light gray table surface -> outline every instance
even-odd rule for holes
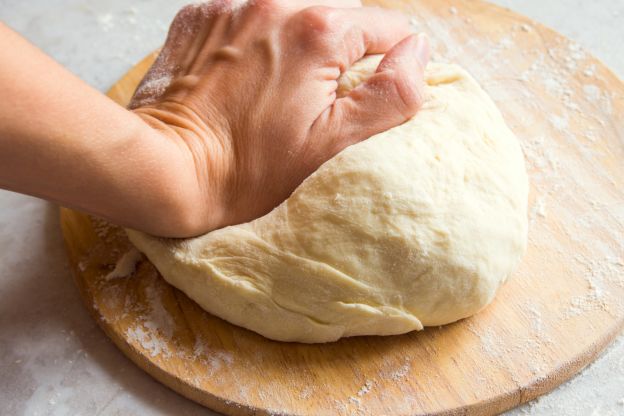
[[[0,415],[216,415],[156,382],[126,358],[107,338],[88,314],[71,279],[60,232],[57,207],[41,200],[0,190]],[[94,87],[104,91],[141,58],[162,43],[170,19],[185,0],[107,0],[0,0],[0,19],[18,31]],[[624,78],[624,0],[556,0],[497,0],[493,1],[548,25],[578,42]],[[542,398],[509,412],[508,415],[588,415],[597,416],[624,415],[624,337],[620,337],[601,357],[578,376]]]

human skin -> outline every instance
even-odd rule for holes
[[[167,237],[189,237],[259,217],[278,205],[314,170],[344,148],[397,125],[414,116],[423,102],[423,72],[430,56],[427,37],[411,34],[406,18],[397,12],[360,6],[359,1],[318,1],[256,0],[243,6],[232,5],[228,0],[184,7],[173,20],[165,46],[126,110],[81,81],[0,22],[0,187],[36,196],[106,218],[116,224]],[[369,53],[386,53],[374,76],[344,97],[336,98],[337,78],[353,63]]]

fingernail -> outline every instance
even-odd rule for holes
[[[428,64],[430,57],[430,47],[429,40],[428,36],[424,33],[420,33],[417,37],[416,48],[416,54],[419,60],[424,67]]]

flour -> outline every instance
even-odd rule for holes
[[[479,331],[473,326],[469,324],[468,329],[479,338],[481,348],[484,353],[489,357],[493,359],[497,359],[502,357],[505,352],[500,336],[497,334],[493,328],[488,328],[483,331]]]
[[[596,65],[594,64],[592,64],[585,69],[584,68],[583,75],[589,78],[591,78],[595,76],[596,72]]]
[[[299,397],[299,398],[305,400],[309,399],[313,395],[314,391],[314,387],[312,386],[307,386],[300,392]]]
[[[609,361],[616,362],[613,357],[624,352],[624,338],[621,337],[603,353],[604,359],[593,363],[575,377],[561,385],[557,390],[566,391],[583,382],[583,386],[590,386],[589,391],[585,391],[581,394],[563,396],[564,400],[556,395],[549,395],[540,397],[530,402],[526,406],[511,411],[509,415],[555,415],[578,416],[594,415],[599,416],[620,415],[620,412],[612,413],[605,409],[609,404],[600,403],[600,398],[604,395],[617,396],[622,384],[615,384],[612,392],[604,392],[606,385],[602,381],[606,379],[624,381],[624,367],[620,368],[609,364]]]
[[[112,243],[112,238],[111,236],[112,232],[112,227],[108,222],[101,218],[93,216],[89,217],[95,233],[100,239],[107,243]]]
[[[357,406],[360,406],[361,404],[361,400],[359,398],[352,396],[350,397],[349,398],[349,402]]]
[[[151,104],[157,101],[166,91],[172,82],[174,70],[174,63],[171,61],[168,49],[160,52],[155,61],[139,85],[130,103],[130,108],[134,108]]]
[[[134,273],[137,264],[143,258],[141,253],[135,248],[132,248],[122,256],[117,262],[114,269],[103,278],[106,280],[126,277]]]
[[[595,287],[591,287],[591,291],[585,295],[573,297],[570,302],[570,306],[565,313],[565,317],[569,318],[577,316],[587,312],[599,309],[607,310],[608,305],[604,300],[603,293]]]
[[[145,328],[139,325],[132,327],[128,328],[126,332],[126,337],[130,342],[138,344],[152,357],[154,357],[162,355],[169,358],[171,355],[168,345],[155,334],[152,329]]]
[[[544,326],[542,314],[540,310],[540,306],[533,302],[528,301],[523,305],[522,309],[529,320],[532,332],[536,335],[542,335],[544,330]]]
[[[399,381],[406,377],[409,373],[411,369],[411,363],[409,360],[405,360],[407,361],[400,367],[394,371],[390,373],[390,379],[394,381]]]
[[[104,32],[108,32],[112,30],[115,26],[114,20],[114,16],[110,13],[106,13],[97,17],[97,21],[99,25]]]
[[[152,74],[152,76],[142,83],[140,87],[137,91],[137,94],[143,95],[147,97],[136,103],[136,105],[141,106],[151,104],[156,101],[158,97],[162,96],[171,83],[172,79],[172,74],[166,72]]]
[[[358,396],[361,397],[370,392],[374,384],[375,383],[371,380],[366,380],[365,384],[363,385],[357,393]]]
[[[587,84],[583,86],[583,90],[587,99],[592,102],[596,102],[600,100],[602,93],[601,89],[597,86],[592,84]]]
[[[536,200],[530,210],[529,219],[531,224],[538,220],[538,217],[545,218],[546,216],[546,207],[545,196],[541,195]]]
[[[208,355],[207,358],[210,368],[211,374],[221,369],[223,366],[227,367],[233,362],[233,358],[231,354],[223,351],[216,351],[218,352],[213,352]]]
[[[163,304],[164,288],[168,289],[162,283],[154,281],[155,282],[145,288],[145,294],[147,302],[149,305],[149,312],[143,316],[143,323],[145,327],[153,331],[159,332],[166,340],[171,341],[173,337],[176,325],[174,320]]]
[[[202,342],[200,337],[196,337],[192,354],[193,354],[192,358],[195,359],[204,358],[209,352],[206,347],[206,345]]]
[[[569,121],[567,117],[563,117],[555,115],[550,115],[549,120],[551,124],[557,131],[561,133],[565,133],[570,126],[569,125]]]

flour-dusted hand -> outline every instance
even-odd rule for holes
[[[256,0],[243,5],[222,1],[186,6],[175,18],[162,51],[135,94],[130,107],[158,134],[177,144],[187,163],[175,165],[169,174],[180,178],[178,211],[149,230],[178,237],[195,235],[228,225],[244,222],[265,214],[285,199],[312,172],[345,147],[400,124],[413,116],[422,103],[423,72],[429,58],[429,47],[426,37],[411,34],[406,17],[395,11],[360,6],[358,1],[333,2]],[[387,53],[373,77],[344,97],[336,98],[337,78],[361,57],[372,53]]]

